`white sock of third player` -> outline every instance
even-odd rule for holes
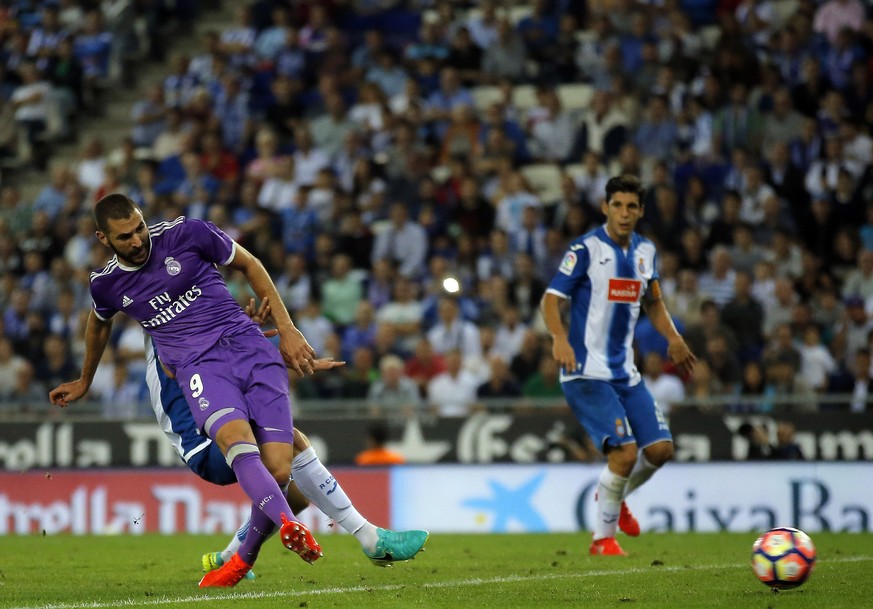
[[[378,539],[376,527],[367,521],[356,509],[338,482],[320,461],[313,448],[309,447],[297,455],[292,462],[292,477],[300,491],[322,511],[344,529],[356,537],[365,551],[373,552]]]
[[[600,476],[598,486],[597,513],[593,538],[596,540],[611,537],[615,537],[620,509],[628,479],[611,472],[607,466],[603,470]]]
[[[638,457],[633,469],[629,476],[627,485],[624,494],[625,498],[644,483],[652,477],[652,476],[659,468],[647,461],[643,452],[639,451]]]

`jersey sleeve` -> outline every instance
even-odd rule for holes
[[[98,290],[95,290],[92,283],[91,289],[92,303],[92,309],[99,319],[104,321],[113,317],[117,310],[106,302],[105,299],[101,298]]]
[[[555,275],[546,290],[564,298],[571,298],[576,289],[586,276],[590,260],[590,254],[587,247],[581,243],[571,244],[559,266]]]
[[[233,259],[236,252],[236,244],[226,233],[209,221],[191,219],[186,221],[187,237],[204,259],[215,264],[223,266],[229,264]]]

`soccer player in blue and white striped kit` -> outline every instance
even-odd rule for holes
[[[606,218],[605,224],[573,240],[541,302],[545,323],[553,339],[552,355],[562,367],[561,382],[568,404],[593,441],[607,457],[607,464],[600,476],[597,494],[597,515],[590,553],[594,555],[626,555],[615,538],[617,528],[632,536],[639,535],[639,525],[624,502],[626,496],[645,482],[673,455],[673,443],[669,427],[635,365],[632,345],[635,326],[642,306],[655,328],[668,340],[668,355],[681,371],[690,372],[697,360],[675,327],[662,299],[658,278],[656,249],[652,242],[634,231],[643,214],[642,187],[638,177],[622,175],[609,179],[601,209]],[[569,300],[570,312],[569,330],[562,323],[560,302]]]

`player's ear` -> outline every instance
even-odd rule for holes
[[[105,246],[109,246],[109,242],[107,237],[106,236],[102,231],[98,230],[96,232],[95,230],[95,235],[100,242]]]
[[[608,213],[608,203],[606,199],[602,199],[601,202],[601,211],[603,215],[607,215]]]

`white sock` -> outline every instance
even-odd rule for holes
[[[221,553],[221,557],[224,563],[230,560],[233,554],[235,554],[239,548],[247,533],[250,521],[248,517],[246,520],[232,537],[227,546]]]
[[[615,537],[622,499],[629,479],[619,476],[609,470],[608,466],[603,469],[600,476],[598,486],[597,513],[593,538],[595,540],[611,537]]]
[[[364,550],[371,552],[375,550],[377,539],[377,529],[358,512],[338,482],[320,461],[313,448],[309,447],[297,455],[292,462],[292,476],[302,494],[328,516],[334,520],[344,529],[356,537]]]
[[[642,450],[640,449],[637,460],[628,478],[628,482],[624,494],[625,498],[635,490],[651,478],[655,472],[660,468],[648,462]]]
[[[250,522],[250,518],[249,516],[232,537],[227,546],[221,553],[222,560],[226,563],[238,550],[247,534]],[[280,487],[283,493],[287,493],[290,482]]]

